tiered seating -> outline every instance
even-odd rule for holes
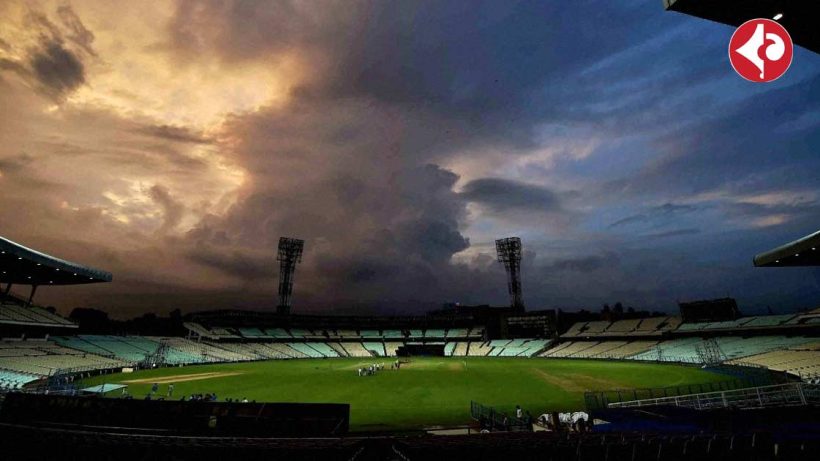
[[[458,328],[452,328],[454,329],[449,329],[446,334],[447,339],[456,338],[463,338],[468,336],[468,329]]]
[[[468,332],[468,337],[471,338],[478,339],[482,339],[484,336],[484,331],[485,331],[483,327],[477,327],[470,329]]]
[[[312,332],[307,331],[309,330],[302,329],[290,328],[290,333],[293,338],[303,339],[308,336],[312,336]]]
[[[385,339],[389,339],[393,338],[402,339],[404,338],[404,334],[399,330],[384,330],[383,333],[384,333],[384,337]]]
[[[374,356],[385,356],[385,350],[384,345],[380,342],[363,342],[362,344],[364,348],[371,352]]]
[[[324,358],[325,356],[321,353],[315,349],[311,347],[305,343],[288,343],[288,346],[310,358]]]
[[[642,319],[634,332],[629,335],[634,336],[638,336],[657,335],[667,331],[674,330],[680,325],[681,321],[679,317],[651,317]]]
[[[194,333],[198,336],[210,339],[219,339],[218,335],[215,334],[201,324],[193,322],[184,322],[183,325],[185,328]]]
[[[329,346],[341,357],[347,357],[349,356],[347,352],[340,343],[336,342],[329,342],[328,345]]]
[[[804,350],[788,349],[767,352],[762,354],[745,357],[728,363],[761,365],[774,370],[783,371],[800,376],[817,376],[820,372],[820,353],[815,350]]]
[[[811,342],[813,340],[803,337],[767,336],[747,337],[716,337],[716,342],[719,347],[724,359],[730,360],[788,348]],[[631,358],[638,360],[658,360],[658,350],[661,351],[661,361],[669,361],[693,363],[702,363],[703,359],[701,351],[705,349],[706,340],[699,338],[682,338],[661,342],[650,350],[637,354]]]
[[[1,341],[0,346],[0,369],[15,373],[40,377],[48,376],[60,370],[71,370],[79,372],[92,370],[120,368],[130,363],[116,358],[102,356],[87,352],[59,346],[51,342],[43,341]]]
[[[484,356],[488,355],[493,348],[488,342],[484,342],[472,341],[469,346],[469,350],[468,352],[470,356]]]
[[[230,330],[226,328],[215,327],[210,330],[212,334],[213,334],[219,338],[224,339],[236,339],[240,337]]]
[[[363,330],[359,333],[361,333],[361,337],[365,339],[381,339],[382,337],[381,333],[377,330]]]
[[[420,330],[409,330],[408,340],[414,341],[418,340],[422,340],[424,336],[422,331]]]
[[[610,321],[592,321],[594,322],[589,322],[583,330],[580,336],[593,336],[602,334],[610,325]]]
[[[628,320],[620,320],[612,323],[606,330],[603,334],[605,336],[621,336],[629,334],[636,330],[642,319],[630,319]]]
[[[575,342],[572,342],[563,347],[557,347],[544,352],[538,355],[545,357],[571,357],[598,344],[598,341],[579,341]]]
[[[525,339],[515,339],[508,342],[505,346],[501,347],[497,355],[510,357],[517,356],[525,352],[528,348],[524,344],[528,341]]]
[[[325,357],[339,357],[340,355],[331,347],[327,344],[323,342],[309,342],[308,345],[313,348]]]
[[[244,337],[253,339],[258,338],[263,338],[267,336],[264,332],[257,328],[238,328],[239,333]]]
[[[9,370],[0,369],[0,389],[21,389],[25,384],[41,379],[38,376]]]
[[[344,348],[349,356],[354,357],[371,357],[372,355],[369,350],[363,347],[361,343],[355,342],[347,342],[345,343],[341,343]]]
[[[571,355],[566,355],[567,357],[588,358],[595,358],[601,356],[605,356],[609,351],[623,346],[628,343],[625,341],[605,341],[597,344],[574,353]]]
[[[444,355],[448,357],[453,356],[456,345],[457,344],[453,342],[449,342],[445,344],[444,353],[443,351]]]
[[[396,356],[396,352],[398,348],[404,345],[404,343],[400,342],[385,342],[384,345],[386,353],[386,355],[392,357]]]
[[[459,356],[464,356],[468,355],[468,351],[469,343],[467,342],[457,342],[456,344],[455,342],[455,347],[452,354],[450,355]]]
[[[647,360],[654,361],[659,360],[692,363],[697,363],[700,359],[695,348],[697,345],[702,344],[701,338],[682,338],[660,342],[658,345],[649,350],[631,357],[633,360]]]
[[[266,329],[265,332],[267,335],[277,339],[290,339],[293,337],[287,331],[281,328],[274,328],[272,329]]]
[[[547,340],[529,340],[524,344],[525,350],[519,355],[530,357],[537,353],[546,347],[549,341]]]
[[[797,316],[790,314],[785,315],[776,315],[762,316],[752,317],[750,321],[744,325],[746,327],[771,327],[780,325],[785,324]]]
[[[290,358],[306,358],[310,357],[306,354],[289,346],[288,344],[280,343],[274,343],[266,345],[275,352],[283,356]]]
[[[355,331],[351,330],[338,330],[339,337],[343,338],[344,339],[359,339],[361,338],[359,334]]]
[[[66,337],[53,337],[54,341],[60,345],[69,348],[87,352],[104,356],[113,356],[112,352],[97,345],[89,342],[77,336],[70,336]]]
[[[425,338],[434,338],[438,339],[446,337],[445,336],[445,331],[442,329],[427,329],[425,332]]]
[[[581,331],[587,324],[587,322],[577,322],[570,327],[567,332],[563,333],[562,337],[575,337],[579,335]]]
[[[245,361],[254,360],[255,356],[250,356],[240,353],[229,351],[215,344],[220,343],[196,342],[184,338],[171,337],[167,338],[153,338],[155,341],[165,343],[168,347],[166,354],[166,362],[172,364],[204,363],[234,361]]]
[[[492,349],[488,352],[487,356],[498,356],[502,351],[504,347],[510,343],[510,340],[490,340],[489,345]]]
[[[74,323],[58,315],[52,313],[38,306],[24,306],[12,303],[5,302],[0,305],[0,322],[21,323],[31,323],[61,326],[66,326],[77,327]]]
[[[131,362],[138,362],[144,360],[147,355],[156,350],[156,346],[151,350],[143,349],[121,339],[123,337],[112,336],[90,335],[81,335],[79,338],[107,352],[107,355],[112,355],[123,360]]]
[[[605,358],[622,359],[647,351],[656,345],[658,341],[642,341],[631,341],[598,354],[595,358]]]

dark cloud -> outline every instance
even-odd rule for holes
[[[156,184],[150,188],[149,193],[150,197],[160,206],[163,212],[163,222],[159,232],[164,233],[174,229],[180,222],[183,216],[185,209],[184,205],[172,197],[168,189],[164,186]]]
[[[136,132],[150,136],[166,140],[185,143],[204,144],[212,144],[213,140],[187,127],[168,125],[150,125],[137,127]]]
[[[496,211],[513,210],[525,210],[541,212],[562,212],[561,198],[553,191],[542,186],[527,184],[515,181],[497,178],[483,178],[468,182],[463,188],[461,195],[467,200],[485,205]]]
[[[34,74],[40,84],[49,92],[58,96],[62,96],[76,89],[85,82],[85,71],[83,63],[74,53],[64,47],[61,43],[54,41],[49,41],[42,44],[42,48],[32,53],[29,59],[29,63]]]
[[[75,44],[88,54],[95,57],[98,56],[93,47],[93,43],[95,38],[94,34],[88,29],[85,26],[73,9],[68,3],[57,7],[57,14],[66,30],[65,38]]]
[[[632,215],[618,220],[610,224],[608,228],[614,228],[631,224],[651,222],[657,220],[665,220],[684,214],[690,213],[695,211],[699,208],[693,205],[683,204],[666,203],[662,205],[649,208],[643,213]]]
[[[36,46],[32,46],[2,41],[2,49],[19,51],[22,57],[18,60],[0,59],[0,68],[13,71],[28,81],[41,92],[56,100],[63,100],[65,96],[86,83],[86,69],[82,54],[92,57],[97,57],[93,47],[94,35],[83,24],[69,4],[57,7],[57,14],[60,19],[62,28],[50,21],[44,12],[29,7],[26,19],[26,26],[40,38]]]
[[[276,276],[278,264],[273,256],[260,255],[258,251],[244,251],[198,245],[187,252],[187,257],[195,263],[216,269],[225,276],[247,281],[256,281],[260,279],[272,279]]]

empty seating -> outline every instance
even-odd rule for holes
[[[309,358],[324,358],[325,356],[321,353],[315,349],[311,347],[306,343],[300,343],[290,342],[292,343],[287,343],[289,347],[301,353],[305,356]]]
[[[458,342],[456,343],[452,343],[456,345],[455,346],[451,355],[456,356],[466,356],[468,352],[468,348],[469,344],[468,342]]]
[[[447,331],[446,336],[448,339],[451,338],[463,338],[468,336],[468,330],[463,328],[452,328]]]
[[[339,357],[340,355],[332,348],[327,344],[323,342],[309,342],[308,345],[317,351],[325,357]]]
[[[396,352],[398,348],[403,346],[405,344],[401,342],[385,342],[384,344],[386,355],[392,357],[396,356],[397,352]]]
[[[493,347],[489,345],[489,342],[485,342],[471,341],[469,347],[468,355],[473,356],[485,356],[489,354]]]
[[[384,356],[386,355],[385,351],[384,346],[381,342],[363,342],[362,344],[364,348],[371,352],[374,356]]]
[[[427,329],[424,334],[425,338],[444,338],[445,336],[445,331],[442,329]]]
[[[289,339],[293,337],[285,330],[281,328],[275,328],[273,329],[266,329],[265,332],[268,336],[279,339]]]
[[[382,337],[381,333],[377,330],[361,330],[361,337],[365,339],[379,339]]]
[[[563,347],[557,347],[540,354],[540,356],[547,357],[571,357],[598,344],[598,341],[575,341],[577,342],[572,342]]]
[[[347,352],[349,356],[354,357],[371,357],[372,355],[369,350],[364,347],[361,343],[355,342],[346,342],[341,344]]]

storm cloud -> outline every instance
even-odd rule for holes
[[[730,27],[664,11],[659,2],[520,2],[254,1],[180,0],[167,4],[124,4],[89,0],[43,3],[41,10],[16,1],[0,5],[0,199],[0,234],[57,255],[114,271],[116,284],[43,290],[43,300],[66,310],[79,304],[110,308],[118,316],[150,310],[225,308],[273,309],[276,305],[276,245],[281,235],[306,239],[305,256],[296,273],[295,309],[314,312],[418,312],[448,302],[505,304],[504,270],[494,259],[493,239],[516,234],[524,239],[524,299],[528,307],[588,308],[615,301],[656,310],[673,310],[677,300],[733,294],[751,311],[776,303],[784,310],[817,304],[817,279],[810,272],[771,273],[750,267],[751,255],[815,230],[819,192],[816,176],[820,138],[820,62],[799,48],[789,74],[769,85],[751,85],[735,76],[725,57]]]

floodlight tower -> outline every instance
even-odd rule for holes
[[[278,252],[277,259],[280,263],[279,304],[277,307],[277,313],[286,315],[290,314],[291,302],[293,286],[293,280],[296,264],[301,261],[304,245],[304,240],[285,237],[280,237],[278,248]]]
[[[517,310],[523,311],[524,307],[522,299],[522,292],[520,276],[520,264],[522,253],[522,247],[520,238],[516,237],[510,237],[496,240],[496,246],[498,261],[504,264],[508,277],[508,289],[511,300],[511,307]]]

